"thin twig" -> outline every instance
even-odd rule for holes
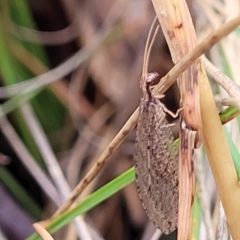
[[[72,41],[77,38],[78,34],[77,30],[74,26],[74,21],[73,19],[72,23],[63,29],[56,31],[46,32],[48,31],[41,31],[24,27],[16,24],[10,19],[0,14],[1,19],[5,24],[7,26],[6,30],[11,34],[19,39],[34,43],[40,44],[43,45],[60,45],[65,44]]]
[[[229,34],[236,28],[240,25],[240,16],[237,16],[231,20],[220,27],[211,34],[205,38],[188,54],[181,59],[161,80],[154,90],[154,92],[164,92],[170,87],[183,71],[184,71],[197,59],[203,54],[209,50],[209,49],[223,38]]]
[[[115,38],[115,34],[119,34],[122,36],[123,32],[119,30],[118,26],[106,33],[98,33],[91,39],[95,39],[86,46],[77,52],[70,58],[58,66],[52,69],[47,72],[40,75],[32,78],[20,83],[5,87],[0,87],[0,98],[4,98],[12,96],[19,94],[19,96],[35,91],[63,78],[65,76],[71,72],[83,63],[89,60],[103,45],[105,43],[110,39],[114,42],[113,35]]]
[[[240,98],[240,89],[235,82],[226,75],[216,67],[204,56],[203,55],[202,60],[206,70],[210,77],[214,80],[222,87],[228,92],[228,94],[234,98]]]
[[[70,189],[66,182],[66,181],[60,167],[57,159],[52,149],[42,128],[39,123],[35,114],[33,110],[29,104],[27,104],[23,106],[22,105],[21,110],[22,114],[35,140],[41,154],[42,155],[50,175],[52,179],[55,184],[57,189],[60,194],[62,200],[66,199],[67,197],[70,193]]]
[[[29,104],[26,104],[21,107],[22,114],[38,146],[40,152],[43,157],[45,164],[54,183],[61,197],[61,201],[66,201],[69,196],[70,196],[71,190],[65,178],[61,169],[54,153],[53,152],[51,147],[41,126],[37,119],[33,110]],[[78,230],[78,233],[81,239],[91,240],[91,237],[88,231],[88,229],[83,218],[79,217],[75,219],[75,223]]]
[[[232,106],[237,107],[240,111],[240,88],[236,85],[234,81],[232,80],[217,68],[205,57],[202,57],[203,62],[207,72],[212,79],[216,81],[219,85],[225,89],[231,97],[222,99],[217,101],[218,102],[224,105],[228,106]]]
[[[123,13],[124,8],[127,2],[126,0],[118,0],[113,6],[110,10],[103,24],[103,27],[97,31],[97,32],[92,38],[93,40],[86,46],[73,55],[72,57],[57,67],[51,70],[36,77],[29,79],[25,81],[11,86],[5,87],[0,88],[0,97],[4,98],[18,94],[15,98],[20,97],[20,100],[22,94],[24,95],[33,91],[36,91],[51,83],[56,81],[62,78],[71,72],[83,63],[87,61],[99,50],[106,44],[110,44],[123,36],[128,31],[132,31],[131,26],[127,29],[123,29],[122,25],[117,23],[118,20]],[[30,95],[24,99],[24,102],[31,99],[33,96]]]
[[[34,223],[33,226],[36,231],[41,237],[43,240],[54,240],[54,239],[46,229],[39,223]]]
[[[85,104],[87,103],[84,97],[78,96],[78,98],[72,95],[68,94],[69,90],[67,86],[68,85],[64,83],[65,79],[61,79],[61,81],[51,83],[49,86],[50,89],[59,100],[64,106],[68,107],[69,103],[69,98],[71,101],[71,105],[74,109],[75,113],[76,113],[82,116],[86,119],[88,119],[92,111],[90,110],[89,105]],[[32,72],[37,75],[41,74],[48,71],[49,69],[40,61],[24,48],[20,45],[15,43],[11,43],[10,45],[13,55],[22,63]]]
[[[105,127],[106,120],[116,111],[111,107],[112,106],[108,103],[104,105],[92,115],[87,124],[82,131],[81,134],[76,142],[75,146],[72,149],[71,153],[69,157],[69,162],[67,170],[67,176],[70,186],[76,186],[76,182],[78,174],[79,173],[81,169],[83,156],[86,151],[89,144],[89,143],[94,136],[96,136],[98,130],[104,127]],[[91,128],[91,126],[94,126],[94,129]]]
[[[137,122],[138,116],[138,108],[132,115],[124,126],[114,138],[103,152],[99,158],[94,161],[95,164],[92,167],[82,180],[76,187],[72,192],[71,196],[70,197],[57,211],[54,215],[53,217],[55,217],[62,213],[69,208],[78,197],[80,194],[99,172],[108,159],[113,153],[125,138],[129,132],[133,129]]]
[[[17,59],[28,69],[33,73],[36,75],[39,75],[45,73],[50,70],[41,62],[41,61],[25,48],[20,44],[14,41],[10,41],[12,42],[9,42],[9,45],[11,52],[14,56]],[[65,84],[66,80],[64,79],[59,79],[59,81],[51,83],[49,86],[50,89],[55,95],[63,105],[67,106],[68,101],[68,97],[67,93],[68,91],[67,84]],[[76,98],[74,102],[76,105]]]
[[[60,200],[59,195],[55,187],[45,174],[42,169],[41,169],[20,139],[14,129],[5,117],[2,117],[0,121],[0,126],[3,133],[7,139],[26,168],[37,182],[42,189],[57,206],[61,205],[61,201]]]

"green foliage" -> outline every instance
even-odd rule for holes
[[[131,168],[124,173],[119,176],[96,191],[90,195],[83,201],[75,207],[73,209],[69,210],[62,214],[58,217],[50,222],[46,228],[50,233],[54,233],[55,232],[72,221],[75,217],[88,211],[102,202],[107,199],[114,194],[134,181],[135,177],[135,173],[134,168]],[[41,240],[40,236],[36,233],[32,235],[26,240]]]
[[[1,13],[0,18],[0,75],[5,86],[14,84],[33,77],[34,75],[17,59],[15,57],[11,49],[11,44],[15,43],[20,44],[29,52],[38,59],[46,66],[48,66],[48,61],[43,47],[39,45],[23,41],[15,38],[9,34],[6,28],[8,27],[4,20],[7,19],[11,19],[15,24],[26,27],[36,29],[35,24],[28,5],[28,2],[24,0],[12,0],[8,1],[1,1],[0,8]],[[63,126],[64,120],[65,110],[62,105],[48,89],[42,91],[36,98],[32,100],[32,105],[44,129],[49,133],[59,130]],[[1,175],[0,177],[1,181],[13,196],[24,208],[28,212],[36,219],[39,219],[41,213],[39,208],[24,189],[12,175],[4,167],[0,167]],[[28,149],[41,166],[44,167],[43,161],[31,132],[22,115],[21,111],[17,110],[11,114],[12,122]],[[10,105],[11,109],[15,109],[20,105],[14,106]],[[18,103],[22,101],[22,98],[18,99]],[[5,109],[1,107],[1,112]]]

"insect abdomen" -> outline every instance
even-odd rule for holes
[[[151,98],[148,100],[142,100],[140,106],[140,111],[136,137],[136,149],[134,158],[136,174],[136,182],[140,199],[149,217],[161,231],[168,234],[177,228],[178,204],[178,166],[177,155],[173,148],[173,138],[171,129],[166,119],[166,115],[163,109],[163,104],[157,98]]]

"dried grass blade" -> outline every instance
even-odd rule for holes
[[[152,0],[153,4],[169,48],[172,58],[172,59],[175,64],[195,48],[197,44],[195,32],[190,14],[187,6],[185,0],[173,0],[169,1],[159,0]],[[199,93],[197,75],[197,71],[199,67],[199,61],[195,59],[196,60],[192,60],[191,64],[186,71],[182,73],[178,79],[178,83],[181,95],[181,101],[183,109],[183,115],[186,122],[186,125],[197,132],[197,140],[199,146],[202,138],[201,129],[201,121],[199,99]]]
[[[201,107],[203,126],[203,134],[204,144],[205,148],[211,168],[216,184],[218,193],[223,205],[225,212],[229,229],[234,240],[240,240],[240,217],[240,207],[239,203],[240,195],[240,191],[238,179],[237,175],[231,156],[224,133],[219,117],[214,98],[209,83],[204,76],[206,76],[205,70],[202,68],[200,68],[199,75],[203,77],[200,80],[200,92],[202,97],[200,99],[201,103]]]
[[[180,138],[179,161],[179,205],[178,228],[178,239],[183,240],[190,239],[191,235],[193,201],[194,197],[195,181],[193,159],[193,153],[195,142],[198,147],[202,141],[202,132],[198,84],[197,73],[199,66],[199,61],[195,59],[192,64],[177,80],[181,97],[180,104],[183,109],[180,116]],[[176,63],[187,54],[193,50],[197,43],[195,32],[190,14],[187,6],[185,0],[173,0],[169,1],[159,0],[152,0],[153,4],[163,31],[165,37],[169,47],[173,62]]]
[[[197,132],[186,129],[181,129],[181,136],[180,147],[181,151],[179,154],[179,205],[178,228],[178,239],[184,240],[191,238],[192,222],[193,205],[194,201],[195,181],[194,164],[193,153],[194,145],[196,134]],[[181,182],[182,185],[180,185],[180,180]]]

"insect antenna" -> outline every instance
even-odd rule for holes
[[[156,26],[153,36],[152,35],[154,28],[154,26],[157,20],[157,17],[155,17],[151,25],[148,35],[145,47],[144,53],[143,66],[142,73],[142,77],[147,77],[148,69],[149,58],[153,44],[155,40],[159,29],[159,25]]]

